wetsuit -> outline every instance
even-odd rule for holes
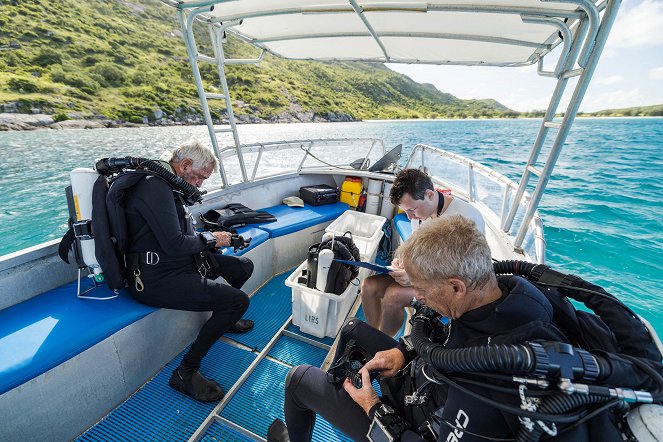
[[[406,358],[406,371],[410,373],[414,364],[414,388],[424,387],[419,392],[427,396],[427,403],[416,412],[406,409],[403,403],[404,389],[391,402],[383,396],[382,400],[392,406],[412,427],[401,436],[401,441],[423,441],[416,428],[422,421],[413,416],[423,416],[436,431],[438,441],[458,440],[474,442],[486,441],[467,432],[500,438],[513,438],[519,427],[517,418],[479,401],[452,387],[427,382],[423,370],[430,375],[431,370],[422,359],[405,351],[404,347],[388,336],[354,318],[342,329],[336,356],[342,353],[346,343],[351,339],[370,353],[397,347],[403,351]],[[533,339],[560,340],[558,332],[552,324],[552,308],[543,294],[526,280],[516,276],[497,278],[503,295],[499,300],[466,313],[460,318],[452,321],[445,347],[449,348],[506,343],[520,342]],[[316,367],[300,366],[290,372],[286,382],[285,415],[291,442],[310,441],[316,412],[355,441],[365,441],[371,422],[361,407],[352,400],[342,388],[338,389],[327,381],[327,374]],[[584,425],[549,440],[558,441],[580,441],[595,440],[599,431],[602,442],[620,440],[617,431],[609,431],[615,426],[608,422],[606,412]],[[517,406],[519,402],[515,395],[491,394],[492,399]],[[444,421],[468,430],[454,432]],[[472,387],[474,391],[486,394],[486,390]]]
[[[148,176],[131,188],[127,196],[125,208],[129,241],[127,257],[129,273],[129,286],[131,294],[140,302],[151,306],[190,311],[212,311],[212,315],[202,328],[183,361],[189,371],[197,371],[201,361],[216,340],[241,318],[249,304],[249,298],[240,288],[249,278],[253,271],[253,263],[247,258],[209,254],[211,259],[216,259],[218,271],[210,271],[205,278],[199,272],[194,256],[206,250],[206,241],[193,228],[191,216],[182,200],[165,181],[156,176]],[[213,280],[219,276],[223,277],[231,286]],[[134,274],[135,269],[140,272],[138,281]]]

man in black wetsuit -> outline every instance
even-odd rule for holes
[[[355,441],[366,441],[369,428],[375,417],[379,422],[397,422],[391,428],[395,433],[393,441],[420,441],[425,440],[474,442],[485,441],[484,437],[512,440],[520,425],[516,417],[469,395],[454,387],[436,382],[432,368],[423,358],[385,334],[356,319],[352,319],[342,328],[335,360],[344,352],[346,343],[352,340],[373,356],[360,371],[363,386],[358,390],[347,378],[340,389],[329,382],[330,375],[317,368],[305,365],[292,368],[287,376],[284,408],[287,426],[277,419],[270,427],[267,442],[311,441],[316,414],[320,414],[329,422]],[[508,344],[536,339],[562,340],[551,322],[553,311],[548,299],[528,281],[517,276],[495,277],[490,250],[485,238],[472,221],[458,215],[433,220],[420,228],[398,251],[418,300],[450,320],[447,335],[431,335],[432,340],[447,348],[457,348],[495,344]],[[590,428],[588,423],[549,440],[585,441],[596,435]],[[391,396],[380,398],[372,387],[368,373],[379,372],[393,388]],[[517,396],[494,392],[474,385],[471,390],[490,396],[500,403],[520,404]],[[420,406],[404,405],[405,394],[424,399]],[[602,436],[602,442],[620,440]],[[413,388],[407,389],[408,379],[413,380]],[[598,425],[604,428],[611,423],[603,421]]]
[[[227,331],[244,332],[254,327],[252,321],[240,319],[249,306],[249,297],[240,289],[253,273],[253,264],[249,259],[205,252],[211,248],[230,246],[229,232],[197,233],[192,226],[195,222],[181,196],[171,188],[166,181],[155,175],[147,175],[127,193],[125,209],[129,239],[127,258],[130,293],[141,303],[156,307],[192,311],[211,311],[212,315],[202,328],[179,367],[174,371],[170,380],[171,387],[200,401],[219,401],[224,395],[222,387],[217,383],[202,376],[198,370],[204,357],[215,342]],[[188,183],[198,187],[219,167],[212,151],[196,140],[177,147],[164,165]],[[221,276],[228,282],[230,286],[213,280]]]

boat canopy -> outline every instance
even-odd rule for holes
[[[259,63],[267,52],[283,58],[303,60],[484,66],[523,66],[538,63],[537,74],[556,79],[556,84],[513,199],[499,222],[503,232],[510,232],[529,185],[535,186],[514,240],[515,249],[519,251],[579,108],[615,19],[621,0],[442,0],[429,3],[403,0],[161,0],[177,9],[184,40],[213,148],[220,162],[220,174],[224,186],[229,185],[217,138],[220,134],[231,133],[243,182],[250,181],[237,130],[224,67],[231,64]],[[223,48],[226,34],[232,34],[262,50],[256,59],[226,59]],[[212,63],[217,66],[222,93],[206,90],[200,75],[199,62]],[[207,99],[224,100],[229,123],[227,127],[214,127]],[[193,28],[196,24],[207,25],[214,55],[199,53]],[[561,119],[558,110],[567,84],[574,76],[577,81]],[[549,135],[554,139],[548,149],[543,149]],[[544,59],[549,54],[553,61],[544,67]]]
[[[404,0],[385,1],[339,0],[262,0],[218,1],[185,0],[169,3],[183,10],[198,8],[208,9],[197,18],[207,21],[222,23],[228,32],[236,35],[255,46],[280,57],[292,59],[333,61],[348,61],[503,66],[521,66],[535,63],[559,44],[568,42],[566,37],[587,15],[597,28],[599,7],[589,1],[498,0],[494,1],[455,0],[430,3]]]

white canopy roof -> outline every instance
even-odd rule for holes
[[[591,0],[546,1],[534,0],[454,0],[429,3],[406,0],[244,0],[225,1],[196,0],[164,0],[170,4],[185,10],[205,8],[199,19],[217,21],[226,25],[234,23],[228,30],[256,46],[281,57],[293,59],[332,60],[354,60],[358,61],[506,66],[532,64],[561,42],[560,35],[577,29],[579,20],[589,16],[582,9],[594,9]]]

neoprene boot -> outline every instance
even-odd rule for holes
[[[225,394],[222,387],[215,381],[207,379],[197,371],[193,373],[188,373],[179,366],[173,373],[170,379],[169,384],[172,388],[181,392],[191,397],[196,400],[203,402],[217,402],[221,400]]]
[[[290,441],[288,432],[285,424],[281,419],[276,419],[271,424],[268,429],[267,438],[267,442],[288,442]]]

